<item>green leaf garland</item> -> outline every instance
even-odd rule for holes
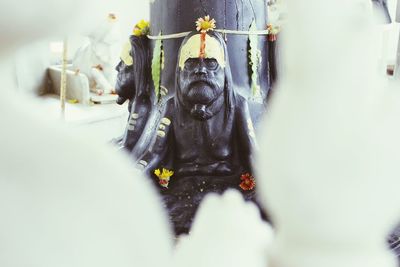
[[[160,91],[161,75],[161,71],[163,68],[164,63],[163,56],[162,40],[158,39],[157,41],[156,39],[155,45],[153,50],[152,67],[152,77],[154,86],[155,94],[158,100],[160,97]],[[159,36],[163,35],[160,31]]]
[[[249,37],[249,62],[251,73],[251,85],[252,97],[255,99],[261,98],[261,89],[259,84],[259,80],[258,73],[262,58],[261,57],[261,52],[258,48],[258,37],[259,36],[250,34]],[[250,32],[255,31],[257,31],[257,26],[255,20],[253,20],[249,30]]]

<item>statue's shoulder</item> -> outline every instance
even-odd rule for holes
[[[241,95],[242,94],[237,93],[235,97],[236,102],[235,105],[237,109],[242,109],[248,107],[248,102],[246,98]]]
[[[160,112],[161,113],[165,116],[167,116],[172,117],[174,113],[175,107],[175,102],[174,97],[171,97],[163,101],[159,104],[159,108],[158,108]]]
[[[175,99],[174,97],[170,97],[165,103],[165,105],[166,109],[171,110],[173,110],[175,107]]]

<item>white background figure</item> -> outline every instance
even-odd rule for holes
[[[121,49],[121,37],[120,28],[117,17],[113,14],[109,14],[107,18],[92,32],[88,36],[89,40],[77,52],[73,60],[73,69],[85,74],[89,80],[90,90],[100,95],[114,93],[114,86],[116,79],[117,72],[115,71],[115,67],[118,63]]]

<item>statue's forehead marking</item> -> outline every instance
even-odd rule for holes
[[[123,46],[121,54],[120,59],[125,63],[125,65],[129,66],[133,65],[133,59],[131,55],[130,56],[131,46],[130,42],[128,42]]]
[[[187,59],[192,58],[199,58],[201,45],[201,34],[196,34],[189,38],[186,43],[182,46],[179,57],[179,66],[182,70]],[[216,59],[219,64],[222,68],[225,68],[225,57],[224,50],[216,38],[206,35],[205,48],[205,58],[211,58]]]

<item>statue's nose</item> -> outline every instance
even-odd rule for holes
[[[118,73],[122,67],[122,59],[118,64],[115,69]]]
[[[203,75],[207,74],[207,72],[205,66],[203,64],[199,64],[196,68],[195,70],[195,74],[201,75],[202,73]]]

